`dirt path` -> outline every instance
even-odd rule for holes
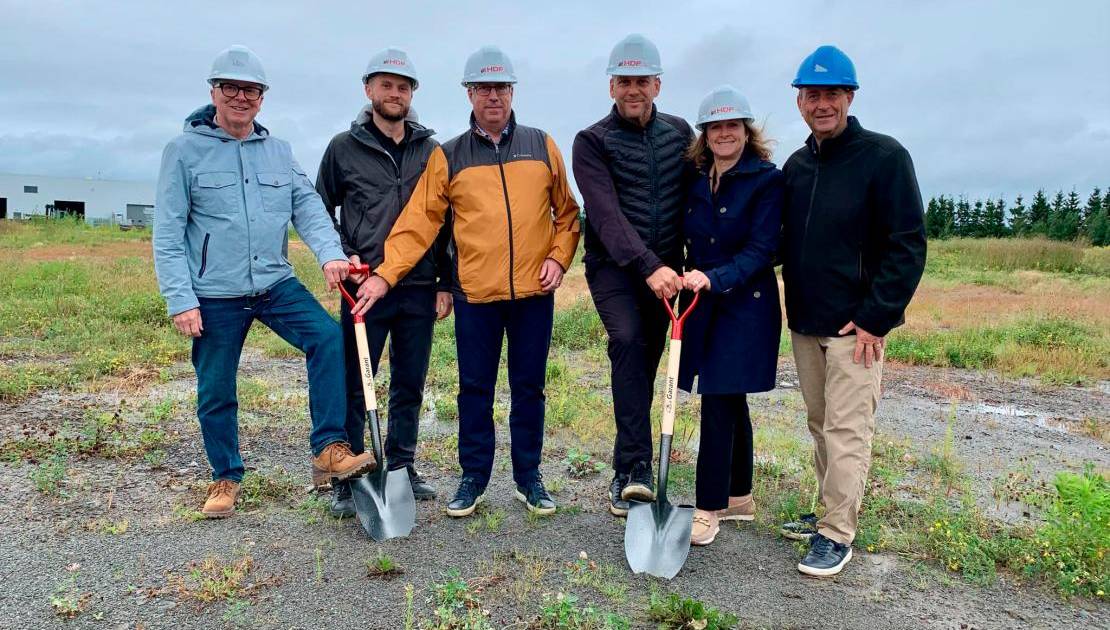
[[[321,518],[319,506],[297,487],[225,521],[187,521],[183,507],[195,507],[207,469],[189,402],[192,381],[183,369],[183,378],[155,387],[148,395],[153,402],[176,398],[186,403],[166,421],[173,436],[161,468],[140,459],[77,458],[71,461],[61,498],[44,497],[30,482],[31,465],[1,464],[0,577],[6,585],[0,601],[0,628],[78,627],[143,628],[260,627],[302,628],[337,627],[402,628],[406,611],[405,584],[414,584],[413,613],[419,621],[433,618],[428,589],[454,567],[475,589],[493,627],[525,627],[536,618],[544,593],[574,592],[586,603],[631,617],[634,627],[650,627],[643,614],[648,589],[671,590],[739,615],[745,627],[800,628],[1025,628],[1110,627],[1110,606],[1066,601],[1038,586],[1014,586],[1004,577],[990,587],[977,587],[894,555],[861,553],[841,577],[820,581],[801,578],[794,568],[799,550],[770,532],[750,525],[726,528],[712,547],[693,550],[683,572],[669,584],[628,573],[623,560],[622,523],[605,512],[605,477],[569,480],[556,496],[563,511],[551,520],[528,520],[511,493],[502,444],[485,512],[504,517],[496,526],[444,517],[441,502],[419,505],[418,527],[410,538],[379,545],[367,541],[354,523]],[[1084,418],[1106,423],[1107,389],[1053,389],[966,372],[891,366],[879,421],[881,433],[909,440],[922,453],[944,438],[955,397],[953,432],[981,496],[989,497],[990,482],[1021,461],[1040,475],[1080,468],[1085,460],[1110,469],[1107,445],[1082,434]],[[304,419],[289,419],[281,406],[245,414],[242,420],[244,458],[260,472],[283,466],[299,484],[307,480]],[[120,397],[111,393],[69,395],[46,393],[19,404],[0,407],[0,440],[18,437],[24,423],[59,427],[90,408],[113,409]],[[190,598],[184,585],[192,564],[211,556],[228,561],[249,557],[252,565],[244,584],[255,584],[237,603],[200,604]],[[242,378],[300,375],[290,391],[303,392],[303,366],[297,360],[274,360],[245,356]],[[392,580],[368,579],[366,563],[381,551],[392,557],[405,571]],[[593,585],[573,584],[566,566],[584,552],[599,565]],[[792,366],[784,361],[778,392],[755,401],[755,408],[798,396]],[[454,490],[451,457],[441,466],[426,460],[422,469],[444,495]],[[83,612],[67,622],[54,615],[50,597],[70,597],[83,603]],[[549,479],[563,474],[562,455],[553,446],[546,455],[545,474]],[[430,420],[422,435],[431,444],[451,434],[452,428]],[[127,522],[126,531],[106,534],[104,524]]]

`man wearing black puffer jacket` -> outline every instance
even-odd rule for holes
[[[383,263],[384,242],[438,144],[432,137],[434,132],[411,120],[410,100],[418,84],[411,62],[402,50],[388,48],[374,55],[362,79],[370,102],[347,131],[333,137],[321,161],[316,187],[330,215],[337,206],[341,209],[336,224],[342,245],[352,264],[368,263],[372,270]],[[414,462],[423,392],[429,363],[434,323],[451,313],[450,287],[452,276],[448,252],[448,228],[421,260],[377,308],[365,315],[372,365],[376,374],[387,335],[390,339],[390,378],[388,434],[384,448],[389,469],[407,468],[416,499],[434,499],[436,491],[415,471]],[[348,406],[346,428],[353,452],[360,453],[365,449],[365,407],[352,316],[345,306],[340,309],[346,349]],[[331,509],[337,518],[355,515],[349,483],[336,486]],[[346,282],[349,292],[362,294],[365,284],[358,286],[353,277]]]
[[[819,498],[826,511],[819,520],[810,513],[782,526],[785,537],[810,540],[810,549],[797,570],[812,576],[837,575],[849,561],[870,463],[875,411],[879,400],[885,335],[904,321],[904,314],[924,271],[926,248],[922,202],[910,154],[894,138],[864,129],[848,112],[858,85],[853,64],[840,49],[823,45],[803,61],[794,83],[799,111],[812,132],[805,144],[788,159],[783,169],[786,185],[782,254],[786,309],[795,360],[814,445]]]
[[[616,428],[613,462],[615,475],[610,488],[610,512],[618,516],[627,514],[630,500],[650,501],[654,499],[651,464],[653,453],[650,419],[654,380],[663,349],[669,320],[659,298],[672,299],[683,288],[679,274],[683,256],[681,225],[687,185],[685,154],[693,139],[693,131],[683,119],[656,111],[653,101],[660,91],[660,62],[657,47],[641,35],[630,35],[614,47],[609,62],[610,93],[616,103],[608,116],[576,135],[573,151],[573,172],[584,202],[586,216],[585,247],[586,278],[596,307],[607,332]]]

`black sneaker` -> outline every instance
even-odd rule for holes
[[[431,500],[436,498],[437,494],[435,488],[428,483],[416,470],[414,466],[410,465],[406,467],[414,496],[415,500]]]
[[[629,479],[622,491],[621,498],[628,502],[633,500],[645,502],[650,502],[655,500],[655,494],[652,479],[652,468],[650,463],[644,462],[639,462],[634,464],[629,475]]]
[[[356,515],[356,511],[352,496],[352,492],[349,480],[334,483],[333,493],[329,510],[330,515],[336,518],[348,518]]]
[[[482,502],[485,488],[481,486],[477,480],[463,476],[453,499],[447,506],[446,512],[449,516],[456,517],[463,517],[471,515],[475,510],[478,504]]]
[[[800,572],[807,575],[821,577],[837,575],[852,558],[852,549],[850,545],[838,543],[818,533],[811,538],[809,551],[797,567]]]
[[[546,490],[541,479],[537,479],[526,486],[517,485],[514,491],[514,496],[519,500],[523,502],[528,510],[538,515],[550,515],[556,512],[556,505]]]
[[[800,516],[797,520],[783,524],[780,529],[780,533],[785,537],[794,540],[807,541],[817,534],[817,518],[815,514],[809,513]]]
[[[622,498],[622,492],[629,479],[627,474],[616,473],[611,483],[609,490],[609,496],[610,502],[609,511],[616,516],[626,516],[630,507],[630,503]]]

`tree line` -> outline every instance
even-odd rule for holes
[[[941,239],[952,237],[989,238],[1042,236],[1054,240],[1071,241],[1082,238],[1097,246],[1110,246],[1110,189],[1104,194],[1096,187],[1085,202],[1074,189],[1069,193],[1058,192],[1050,199],[1042,188],[1028,203],[1020,194],[1010,206],[1004,198],[972,201],[965,197],[942,196],[930,198],[925,217],[927,237]]]

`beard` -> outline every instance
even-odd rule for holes
[[[376,101],[372,103],[372,107],[375,113],[376,113],[384,119],[393,122],[403,121],[407,116],[409,111],[408,107],[402,107],[400,113],[390,113],[384,110],[383,105]]]

